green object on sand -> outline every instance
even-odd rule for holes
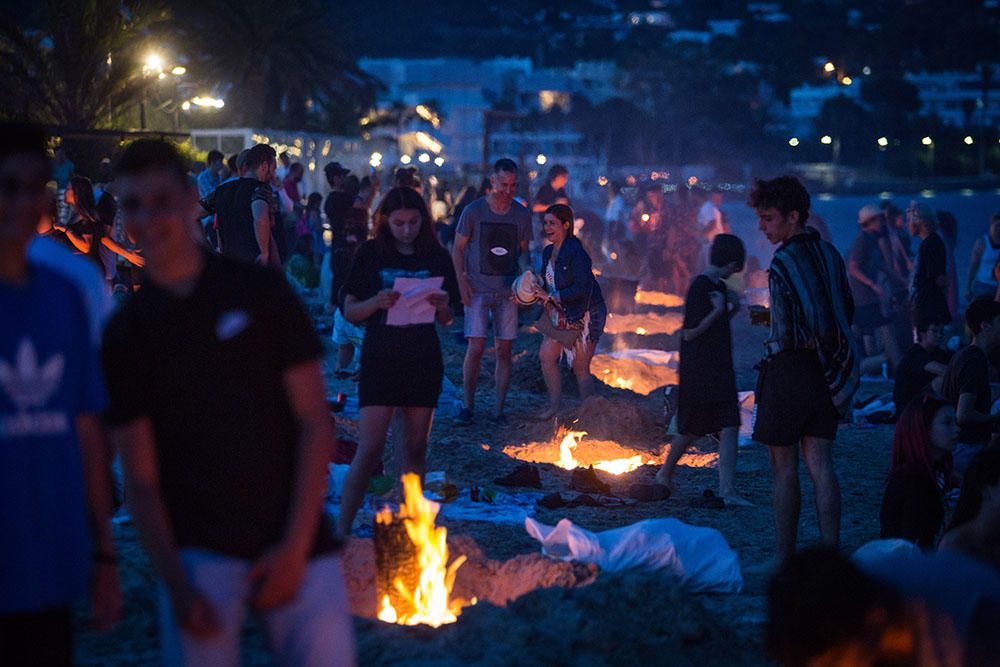
[[[392,491],[396,480],[392,477],[382,475],[384,476],[374,476],[370,478],[367,491],[370,493],[381,496],[385,495]]]

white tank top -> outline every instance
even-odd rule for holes
[[[995,266],[1000,258],[1000,248],[993,247],[988,235],[984,235],[984,249],[978,271],[975,278],[976,281],[991,285],[996,285],[997,283],[993,276],[993,270]]]

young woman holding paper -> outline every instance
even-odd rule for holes
[[[437,240],[429,212],[422,197],[411,188],[397,187],[387,192],[374,215],[375,236],[360,247],[345,282],[344,316],[349,322],[367,326],[362,350],[359,387],[360,427],[359,447],[344,483],[339,527],[343,535],[349,536],[354,517],[362,502],[369,478],[381,460],[390,419],[397,408],[401,410],[404,426],[402,471],[423,475],[428,434],[443,382],[443,363],[440,342],[433,321],[402,326],[393,325],[388,321],[414,321],[413,313],[388,315],[394,307],[406,307],[414,311],[412,301],[401,303],[396,281],[439,279],[443,288],[426,290],[426,302],[431,305],[437,322],[447,326],[453,320],[449,303],[460,301],[458,286],[450,256]]]

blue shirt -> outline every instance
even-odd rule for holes
[[[218,173],[211,169],[207,168],[198,174],[196,181],[199,193],[199,199],[202,199],[211,194],[220,183],[220,178]]]
[[[0,284],[0,540],[0,614],[31,611],[69,604],[86,592],[92,562],[81,454],[74,420],[81,414],[100,412],[107,401],[96,347],[92,339],[85,299],[70,280],[40,265],[30,264],[30,279],[23,285]]]

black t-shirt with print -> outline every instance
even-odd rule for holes
[[[251,263],[255,262],[260,254],[260,247],[256,237],[252,206],[254,201],[263,201],[273,214],[275,203],[273,193],[269,184],[250,178],[241,178],[221,184],[210,194],[201,201],[202,208],[215,215],[223,255]]]
[[[736,401],[737,397],[729,316],[723,314],[696,339],[680,341],[679,390],[678,400],[685,403],[714,403]],[[691,283],[685,301],[684,329],[695,329],[712,310],[711,296],[715,291],[725,297],[728,289],[723,281],[716,282],[704,275],[698,275]]]
[[[162,493],[178,546],[202,548],[241,558],[255,558],[282,539],[290,517],[299,432],[284,384],[284,372],[298,365],[319,359],[324,351],[306,312],[281,275],[206,252],[204,269],[191,293],[180,298],[147,280],[140,291],[130,296],[108,324],[103,341],[103,361],[111,402],[106,417],[110,426],[120,426],[148,417],[154,432]],[[313,544],[314,555],[334,548],[333,531],[324,517]]]

